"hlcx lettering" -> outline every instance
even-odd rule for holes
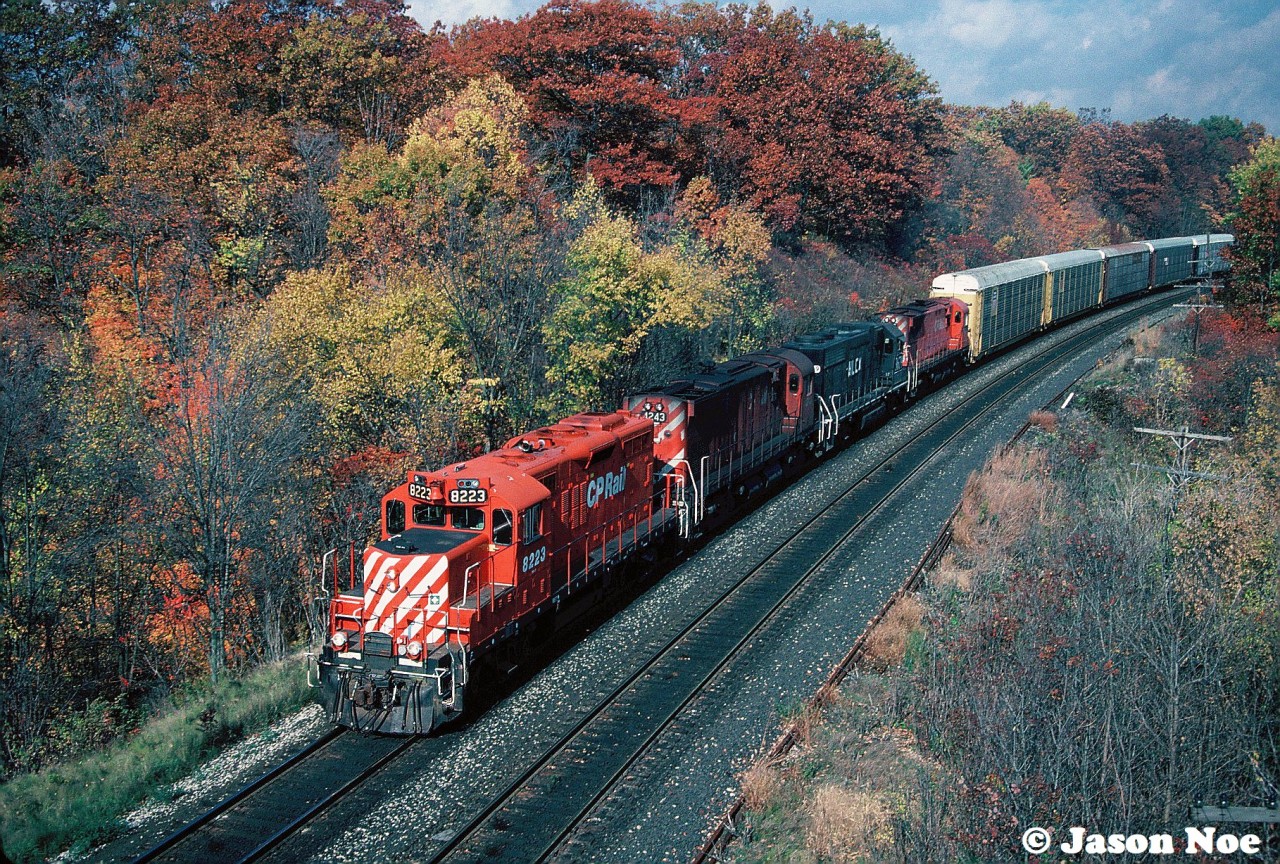
[[[626,479],[626,468],[622,467],[616,474],[611,472],[595,478],[588,483],[586,494],[586,503],[589,509],[593,507],[602,500],[611,498],[623,491]]]

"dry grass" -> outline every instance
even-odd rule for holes
[[[1044,410],[1032,411],[1028,418],[1030,425],[1038,427],[1048,433],[1053,433],[1057,431],[1058,427],[1058,418],[1056,414],[1050,411]]]
[[[952,552],[947,552],[942,559],[929,573],[929,581],[931,585],[938,587],[952,587],[962,591],[970,591],[975,574],[975,569],[963,567]]]
[[[750,811],[758,813],[763,811],[770,803],[782,783],[778,769],[761,761],[753,764],[738,776],[745,807]]]
[[[919,627],[924,613],[924,606],[916,596],[908,594],[900,598],[891,606],[886,615],[868,635],[864,656],[868,665],[876,669],[886,669],[901,662],[905,654],[909,635]]]
[[[792,732],[795,742],[795,746],[803,749],[811,745],[815,728],[821,723],[823,706],[823,698],[818,698],[815,704],[806,704],[789,718],[789,727]]]
[[[827,860],[854,861],[868,857],[883,843],[890,830],[890,813],[882,799],[874,794],[857,791],[834,784],[823,784],[814,790],[809,800],[806,845],[809,850]]]
[[[1048,492],[1044,480],[1048,471],[1047,455],[1040,450],[1017,446],[998,455],[981,471],[970,474],[953,527],[953,541],[964,550],[1011,548],[1018,538],[1027,536],[1036,525],[1045,523],[1048,512]]]
[[[1134,356],[1142,357],[1154,356],[1160,348],[1164,334],[1164,326],[1158,326],[1144,328],[1132,334],[1131,338]]]

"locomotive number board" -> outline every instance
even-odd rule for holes
[[[487,502],[488,496],[487,490],[480,488],[453,488],[448,491],[447,498],[449,504],[482,504]]]

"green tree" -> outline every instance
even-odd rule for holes
[[[545,300],[562,273],[564,232],[557,203],[531,169],[524,145],[525,104],[501,78],[474,80],[447,102],[413,123],[402,147],[392,153],[379,145],[354,147],[332,192],[333,214],[331,241],[343,258],[388,282],[412,268],[416,279],[429,279],[431,292],[443,303],[436,313],[465,376],[482,399],[483,445],[492,446],[533,417],[541,374],[541,331],[549,307]]]
[[[447,302],[422,270],[411,270],[380,284],[354,280],[350,267],[341,267],[291,275],[269,301],[265,310],[273,322],[271,331],[273,366],[300,371],[324,421],[320,424],[331,454],[348,455],[369,446],[410,453],[422,460],[444,460],[458,454],[479,432],[468,422],[479,406],[464,386],[469,377],[467,364],[452,345],[447,326]]]
[[[768,302],[762,286],[752,275],[767,234],[760,218],[741,208],[725,208],[716,216],[724,221],[710,243],[689,234],[677,233],[666,242],[645,250],[634,222],[610,210],[592,182],[580,188],[566,214],[582,225],[566,256],[570,274],[554,288],[554,310],[543,327],[550,357],[547,379],[557,388],[549,398],[550,411],[610,410],[618,406],[625,393],[681,374],[702,361],[754,348],[768,325]],[[683,209],[686,218],[697,219],[691,207]]]
[[[1235,209],[1231,217],[1231,223],[1236,235],[1236,244],[1231,253],[1238,264],[1234,278],[1246,297],[1271,313],[1273,326],[1280,327],[1280,312],[1276,308],[1280,300],[1280,140],[1269,136],[1252,149],[1250,160],[1231,171],[1230,178],[1235,194]]]

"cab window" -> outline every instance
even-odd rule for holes
[[[542,504],[538,503],[525,510],[521,515],[521,533],[520,538],[522,543],[529,543],[541,537],[541,514]]]
[[[485,526],[485,513],[481,508],[471,507],[457,507],[451,509],[451,526],[456,529],[469,530],[483,530]]]
[[[497,508],[494,512],[493,525],[493,542],[498,545],[511,545],[513,537],[513,523],[511,511]]]
[[[393,499],[386,502],[385,518],[386,528],[388,535],[394,535],[402,533],[405,529],[405,505],[403,501]]]
[[[412,517],[414,525],[433,527],[443,527],[445,523],[445,511],[442,505],[422,503],[415,503],[412,509]]]

